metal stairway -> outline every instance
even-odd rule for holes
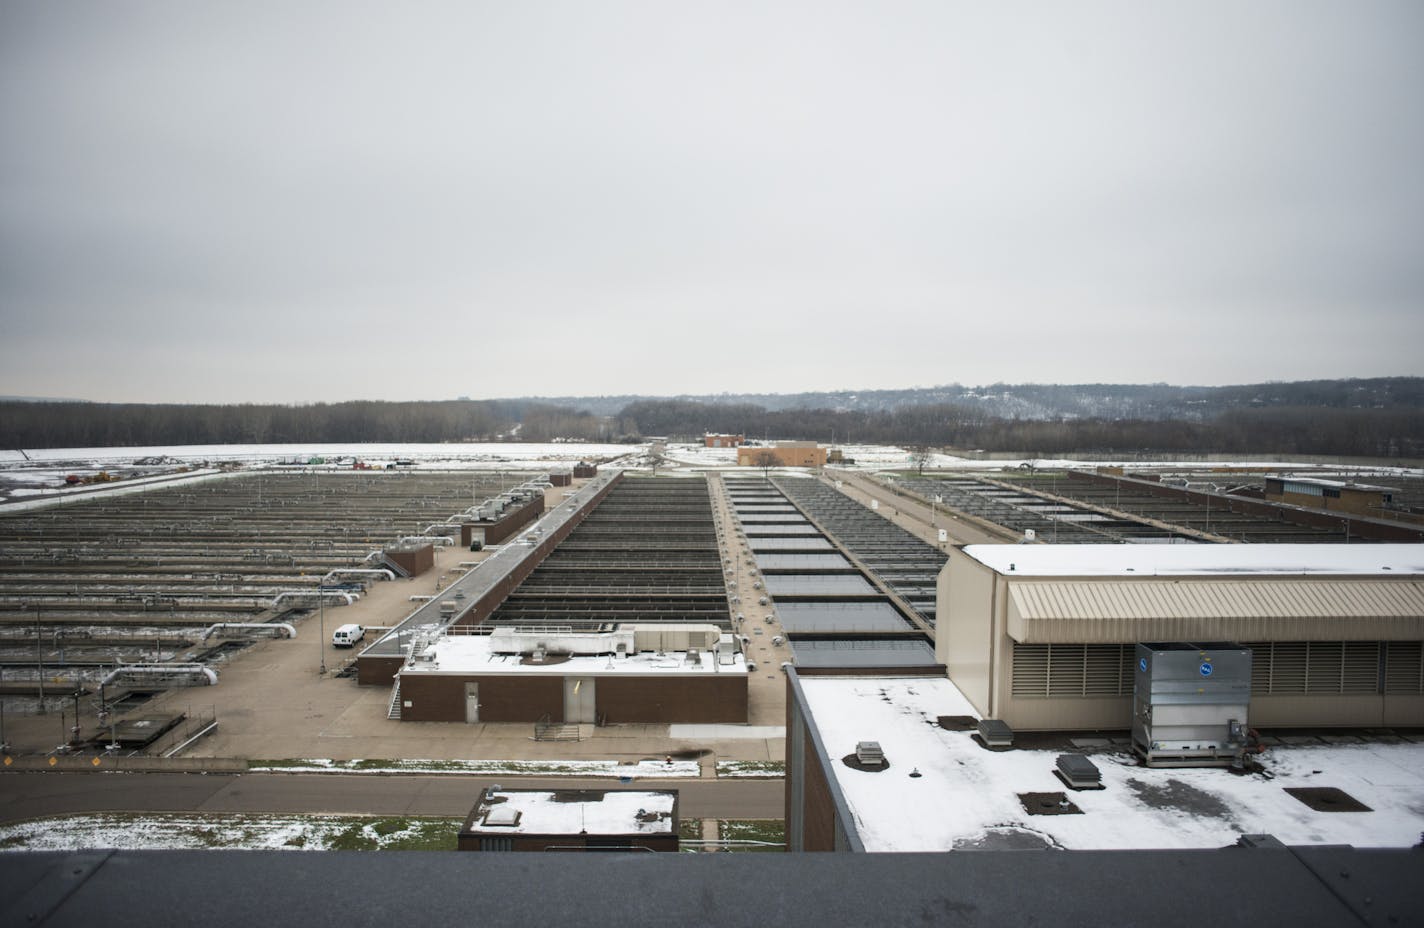
[[[534,741],[571,741],[576,742],[581,740],[579,724],[568,724],[551,722],[549,714],[545,714],[535,723]]]
[[[399,720],[401,716],[400,681],[399,675],[397,676],[393,687],[387,715],[388,719]]]

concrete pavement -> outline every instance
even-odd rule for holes
[[[280,774],[44,773],[0,773],[0,823],[58,815],[100,812],[198,812],[218,814],[271,812],[387,815],[462,816],[468,813],[481,789],[494,783],[510,787],[554,789],[678,789],[682,818],[779,819],[784,815],[784,787],[782,779],[668,780],[637,780],[629,787],[612,778],[545,778],[385,775]]]

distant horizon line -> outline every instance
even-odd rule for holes
[[[84,398],[17,395],[0,395],[0,402],[43,403],[79,403],[101,405],[250,406],[308,406],[353,403],[513,402],[517,401],[603,399],[624,397],[657,400],[709,397],[755,396],[784,397],[812,394],[867,394],[939,390],[953,388],[977,391],[995,387],[1166,387],[1178,389],[1217,389],[1333,382],[1399,380],[1422,380],[1424,375],[1410,374],[1385,374],[1368,376],[1320,377],[1291,380],[1277,379],[1214,384],[1194,383],[1173,383],[1166,381],[996,381],[980,384],[948,383],[895,387],[809,389],[794,391],[742,390],[738,391],[653,393],[619,392],[575,394],[530,394],[490,397],[461,396],[434,398],[383,399],[367,397],[351,397],[344,399],[263,400],[95,400]]]

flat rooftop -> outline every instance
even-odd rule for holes
[[[1265,575],[1375,575],[1381,577],[1424,574],[1424,544],[1263,544],[1143,545],[1087,544],[1067,546],[1014,544],[1010,545],[968,545],[962,553],[1001,573],[1028,576],[1115,576],[1260,574]]]
[[[946,730],[937,723],[943,716],[977,716],[970,704],[947,678],[916,676],[797,676],[795,680],[829,761],[830,773],[868,852],[905,852],[1044,847],[1091,850],[1219,848],[1234,844],[1242,834],[1270,834],[1287,845],[1351,845],[1359,848],[1415,846],[1424,830],[1424,745],[1399,738],[1396,744],[1273,745],[1260,759],[1268,774],[1237,775],[1220,768],[1149,768],[1138,766],[1127,745],[1088,753],[1102,775],[1103,790],[1069,791],[1053,772],[1060,750],[987,750],[968,731]],[[1358,812],[1318,812],[1285,790],[1297,787],[1334,787],[1371,809]],[[1083,814],[1028,815],[1020,793],[1063,793]],[[875,772],[854,769],[844,762],[860,741],[878,741],[890,766]]]
[[[402,667],[400,674],[490,675],[495,674],[525,675],[540,674],[590,676],[626,676],[649,675],[706,676],[717,674],[736,674],[745,676],[747,672],[744,654],[738,652],[731,655],[731,663],[719,664],[716,651],[701,651],[699,663],[689,663],[687,651],[639,651],[620,657],[612,653],[564,655],[550,653],[544,662],[532,662],[527,655],[516,653],[498,653],[494,637],[487,635],[448,635],[439,638],[424,650],[430,660],[417,660]]]
[[[1391,492],[1394,488],[1376,485],[1364,484],[1348,481],[1314,477],[1309,477],[1280,474],[1268,474],[1266,478],[1283,481],[1289,483],[1314,485],[1314,486],[1376,492]]]
[[[674,790],[655,791],[637,790],[512,790],[495,790],[484,794],[467,819],[462,831],[466,833],[496,835],[574,835],[586,832],[591,835],[666,835],[674,833],[678,793]]]

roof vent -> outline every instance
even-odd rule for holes
[[[859,763],[867,767],[882,767],[886,766],[885,756],[879,742],[871,741],[861,741],[856,744],[856,758]]]
[[[1013,731],[1003,720],[990,719],[979,720],[977,727],[977,733],[980,740],[985,746],[992,748],[1011,748],[1013,743]]]
[[[503,805],[490,808],[484,815],[483,823],[487,826],[514,827],[518,825],[522,815],[522,811]]]
[[[1065,785],[1074,790],[1089,790],[1104,789],[1100,771],[1086,755],[1074,753],[1059,755],[1056,760],[1055,774]]]

